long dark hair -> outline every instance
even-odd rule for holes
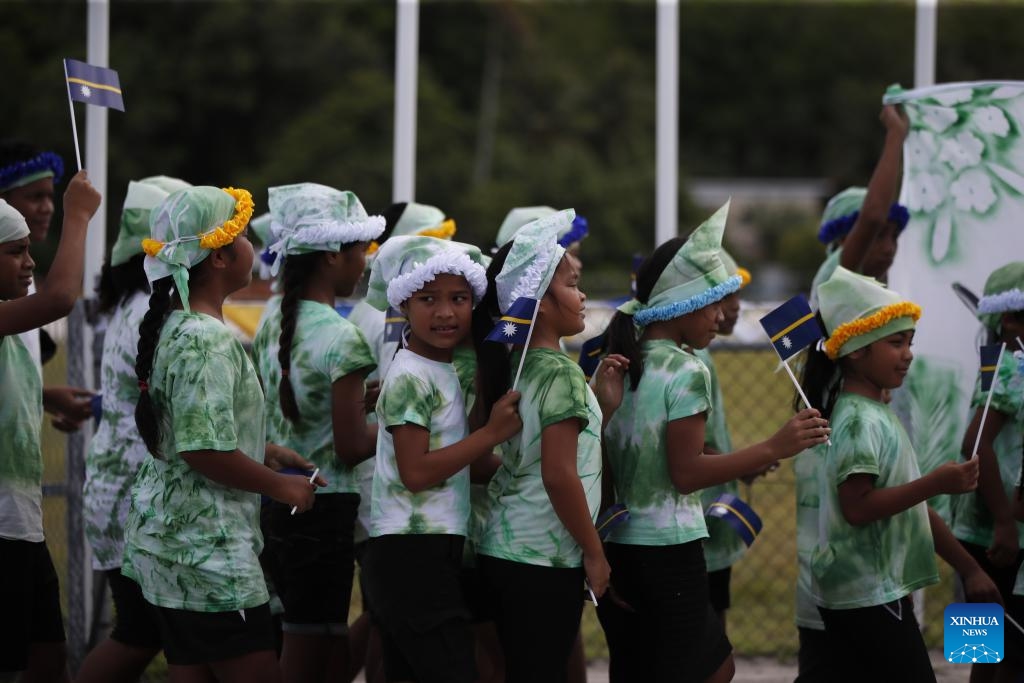
[[[160,430],[159,421],[148,388],[155,352],[161,331],[170,312],[172,302],[171,291],[173,284],[172,278],[168,276],[153,282],[149,302],[149,308],[140,325],[139,332],[138,352],[135,367],[136,375],[141,388],[135,412],[135,421],[140,434],[150,453],[159,460],[163,457],[160,451]]]
[[[510,355],[506,345],[499,343],[485,341],[485,337],[490,333],[501,314],[499,308],[495,283],[495,278],[503,267],[513,243],[509,242],[496,252],[487,270],[488,287],[482,300],[477,305],[472,316],[472,333],[477,359],[477,390],[476,409],[484,419],[489,415],[492,407],[510,387]]]
[[[103,264],[96,289],[99,307],[98,312],[106,314],[137,292],[149,292],[150,288],[143,266],[145,254],[139,254],[134,256],[128,261],[113,267],[108,259]]]
[[[283,415],[294,424],[301,418],[293,386],[290,377],[292,349],[297,320],[299,303],[306,284],[311,276],[316,270],[316,261],[321,257],[322,252],[305,253],[286,256],[284,260],[282,281],[283,293],[280,309],[281,314],[278,359],[281,369],[281,379],[279,387],[279,402]]]
[[[842,377],[839,364],[828,357],[825,352],[812,345],[806,352],[801,380],[801,385],[812,407],[818,410],[823,418],[830,419],[833,410],[842,385]],[[793,401],[794,410],[798,412],[805,408],[802,398],[797,391]],[[820,313],[816,313],[818,324],[825,329]]]
[[[641,380],[644,368],[642,352],[632,316],[617,310],[607,328],[608,352],[625,355],[630,361],[629,367],[630,389],[635,392]],[[636,299],[643,303],[647,303],[653,288],[660,276],[687,239],[683,237],[675,237],[660,245],[639,267],[636,279]]]

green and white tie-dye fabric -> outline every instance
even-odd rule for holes
[[[386,319],[386,313],[375,308],[362,300],[355,305],[349,315],[348,320],[359,328],[371,350],[377,366],[376,374],[369,378],[384,378],[398,348],[397,342],[384,342]]]
[[[385,314],[361,300],[352,308],[347,320],[357,326],[362,333],[377,367],[367,375],[367,381],[378,380],[385,375],[395,352],[395,344],[390,344],[390,356],[383,348],[385,325]],[[358,544],[366,540],[369,536],[373,479],[375,467],[375,457],[371,457],[353,468],[353,476],[356,481],[360,498],[356,522],[354,528],[354,542]],[[368,423],[376,424],[376,412],[368,412],[367,417]]]
[[[106,570],[121,567],[124,550],[124,530],[130,504],[131,489],[139,469],[149,454],[135,424],[135,410],[139,395],[138,382],[134,367],[138,350],[139,326],[148,308],[148,293],[137,292],[113,310],[106,330],[101,365],[101,390],[103,397],[103,414],[86,456],[86,479],[83,491],[83,509],[86,536],[93,550],[93,569]]]
[[[1021,464],[1021,455],[1024,450],[1024,376],[1021,372],[1021,364],[1024,360],[1024,353],[1007,348],[1004,352],[993,384],[992,399],[989,410],[1001,412],[1007,417],[1004,425],[996,437],[993,444],[1005,493],[1012,506],[1016,493],[1015,481]],[[988,547],[994,539],[994,521],[979,491],[954,496],[953,507],[953,522],[950,526],[955,537],[963,541]],[[988,394],[980,390],[980,378],[976,384],[971,404],[972,410],[984,406]],[[1024,548],[1024,523],[1017,522],[1018,539],[1020,544]]]
[[[699,359],[667,339],[643,342],[644,372],[637,390],[633,391],[629,379],[622,403],[605,430],[606,450],[613,472],[618,501],[624,503],[630,511],[630,520],[613,531],[608,541],[632,545],[666,546],[686,543],[709,536],[699,493],[684,494],[677,491],[670,478],[666,452],[667,424],[671,421],[710,412],[712,408],[710,371]]]
[[[41,376],[27,348],[18,335],[0,336],[0,401],[0,427],[4,435],[0,459],[0,538],[41,543],[44,539],[41,508],[43,463],[40,447],[40,430],[43,417]]]
[[[714,517],[709,519],[705,517],[709,537],[704,544],[704,553],[708,571],[717,571],[730,567],[742,557],[747,547],[737,533],[725,521]],[[726,420],[723,396],[716,369],[711,353],[705,349],[699,349],[692,352],[707,367],[710,378],[711,400],[711,410],[706,423],[705,442],[721,453],[732,453],[733,447]],[[704,489],[699,493],[704,511],[721,495],[727,493],[739,496],[739,481],[734,481]]]
[[[796,594],[796,614],[795,621],[798,626],[818,630],[824,630],[824,624],[813,597],[812,583],[811,558],[818,544],[820,501],[822,483],[819,478],[824,470],[823,465],[827,455],[825,447],[816,447],[799,453],[793,460],[795,477],[798,573],[795,590]]]
[[[841,257],[842,247],[838,247],[829,254],[816,273],[812,281],[809,300],[809,304],[813,310],[817,311],[818,305],[817,290],[818,286],[829,279],[835,271],[839,264]]]
[[[260,495],[220,485],[192,469],[180,454],[193,451],[238,451],[262,465],[265,446],[264,398],[255,369],[243,348],[223,323],[213,317],[177,310],[169,315],[160,336],[148,389],[160,419],[162,460],[146,458],[136,478],[126,529],[123,573],[139,584],[147,601],[158,606],[204,612],[231,611],[258,606],[270,599],[258,558],[263,545],[259,519]]]
[[[378,439],[372,494],[370,537],[394,534],[446,534],[466,536],[470,510],[468,466],[438,485],[417,493],[410,492],[403,484],[398,470],[391,428],[407,424],[417,425],[430,431],[429,450],[438,450],[463,440],[468,434],[468,421],[458,376],[454,364],[432,361],[403,348],[396,355],[383,381],[377,405]]]
[[[580,424],[576,458],[578,475],[581,481],[591,516],[595,519],[600,505],[602,464],[600,435],[602,422],[601,409],[579,366],[561,352],[542,348],[528,350],[517,390],[521,392],[519,411],[523,424],[522,432],[501,446],[502,464],[488,486],[487,508],[477,547],[478,554],[534,565],[553,567],[577,567],[582,565],[582,552],[553,509],[542,479],[541,464],[541,438],[544,427],[575,418]],[[511,357],[512,372],[518,368],[519,352]]]
[[[838,486],[852,475],[865,474],[874,476],[876,489],[900,486],[921,477],[916,456],[906,432],[893,412],[884,404],[844,391],[837,401],[830,420],[832,446],[827,449],[820,514],[824,515],[825,543],[815,549],[811,562],[815,581],[812,587],[817,605],[833,609],[849,609],[879,605],[899,599],[919,588],[938,582],[938,574],[926,503],[922,502],[891,517],[857,527],[846,522],[839,505]]]
[[[281,324],[280,300],[268,304],[268,310],[254,338],[253,353],[266,394],[265,411],[267,423],[267,441],[292,449],[316,465],[329,483],[324,487],[317,489],[318,494],[346,492],[357,493],[359,489],[353,470],[339,461],[335,454],[332,414],[332,384],[342,378],[356,372],[369,372],[376,365],[370,348],[357,327],[337,313],[333,307],[309,300],[299,300],[292,346],[290,378],[301,417],[295,424],[283,416],[279,398],[281,371],[279,359]]]

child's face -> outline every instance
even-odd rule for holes
[[[35,264],[29,253],[30,237],[25,237],[21,239],[0,243],[0,299],[9,300],[25,296],[32,281],[32,274]]]
[[[863,274],[885,281],[889,270],[894,260],[897,250],[897,242],[899,234],[899,227],[894,221],[888,221],[885,226],[876,236],[868,250],[863,263]]]
[[[464,276],[452,274],[440,274],[413,295],[401,306],[407,317],[410,328],[409,346],[412,351],[427,358],[444,361],[450,360],[451,352],[471,331],[472,309],[472,291]]]
[[[352,295],[362,276],[366,265],[366,252],[369,242],[359,242],[341,250],[336,256],[336,260],[334,264],[334,278],[335,295],[341,297],[348,297]]]
[[[585,329],[585,307],[586,295],[578,288],[581,274],[581,264],[577,258],[567,253],[560,262],[549,286],[540,303],[538,314],[539,323],[550,327],[560,337],[577,335]]]
[[[855,371],[879,389],[894,389],[902,385],[913,359],[912,344],[915,330],[909,330],[892,334],[850,354],[848,358]]]
[[[674,320],[677,333],[685,345],[695,349],[702,349],[707,347],[717,334],[724,319],[723,302],[719,301],[692,312],[679,317]]]
[[[24,216],[30,230],[30,237],[32,242],[40,242],[46,240],[54,212],[54,185],[52,177],[37,180],[20,187],[11,189],[3,194],[4,199]]]
[[[719,323],[717,333],[724,335],[731,335],[737,323],[740,310],[740,299],[738,293],[732,293],[721,300],[721,307],[723,318]]]

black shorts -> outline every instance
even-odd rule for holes
[[[935,675],[914,612],[912,600],[908,596],[888,604],[854,609],[836,610],[819,607],[826,629],[825,633],[827,651],[832,660],[832,680],[844,683],[863,683],[867,681],[913,681],[917,683],[935,682]]]
[[[612,583],[618,595],[636,611],[628,611],[609,599],[601,600],[598,612],[609,646],[609,678],[611,682],[643,681],[702,681],[714,674],[728,658],[733,649],[721,622],[710,602],[706,566],[701,541],[667,546],[646,546],[606,543],[606,554],[612,570]]]
[[[961,546],[974,558],[982,569],[986,572],[996,585],[1003,599],[1004,606],[1018,622],[1024,624],[1014,612],[1021,609],[1021,605],[1024,601],[1024,597],[1014,596],[1013,592],[1018,571],[1024,559],[1024,550],[1020,550],[1014,562],[1005,567],[995,567],[988,558],[986,547],[964,541],[960,541]],[[1017,662],[1024,661],[1024,635],[1011,625],[1004,629],[1004,649],[1009,660]],[[963,577],[959,577],[962,585]]]
[[[708,584],[710,603],[717,613],[721,613],[727,610],[731,605],[731,594],[730,590],[731,574],[731,567],[727,567],[723,569],[708,572]]]
[[[568,660],[579,630],[584,598],[584,572],[582,568],[557,568],[533,565],[477,554],[477,562],[487,593],[491,598],[491,608],[506,662],[506,683],[535,683],[567,681]]]
[[[798,627],[799,639],[798,664],[798,676],[793,683],[830,683],[835,677],[832,673],[833,664],[829,653],[825,631],[804,627]]]
[[[255,652],[266,651],[275,652],[275,642],[271,616],[268,603],[239,611],[213,612],[199,612],[158,607],[157,611],[165,657],[169,664],[182,666],[204,664],[232,659]]]
[[[3,607],[4,617],[0,626],[0,671],[23,671],[28,663],[29,651],[31,643],[57,643],[65,641],[57,575],[45,542],[32,542],[20,540],[0,539],[0,603]]]
[[[138,584],[122,574],[120,568],[105,571],[115,608],[115,625],[110,635],[111,639],[130,647],[159,650],[162,646],[158,613],[156,607],[146,601]]]
[[[353,528],[359,503],[359,495],[354,493],[329,493],[316,495],[313,509],[301,514],[291,515],[291,507],[277,502],[270,503],[268,509],[268,547],[274,555],[272,580],[283,607],[282,630],[286,633],[334,635],[346,635],[354,572]]]
[[[462,593],[461,576],[464,537],[452,535],[387,535],[368,539],[364,560],[365,584],[372,602],[374,622],[380,630],[386,681],[417,681],[421,683],[471,683],[476,677],[473,637],[468,610]]]

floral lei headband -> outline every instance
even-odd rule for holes
[[[235,215],[229,220],[217,227],[194,236],[180,237],[175,241],[200,240],[200,248],[212,250],[220,248],[229,244],[244,230],[252,216],[254,209],[254,204],[251,193],[245,189],[227,188],[222,188],[224,192],[232,196],[236,200],[235,207]],[[155,257],[167,243],[147,238],[142,241],[142,246],[145,253],[150,256]]]

